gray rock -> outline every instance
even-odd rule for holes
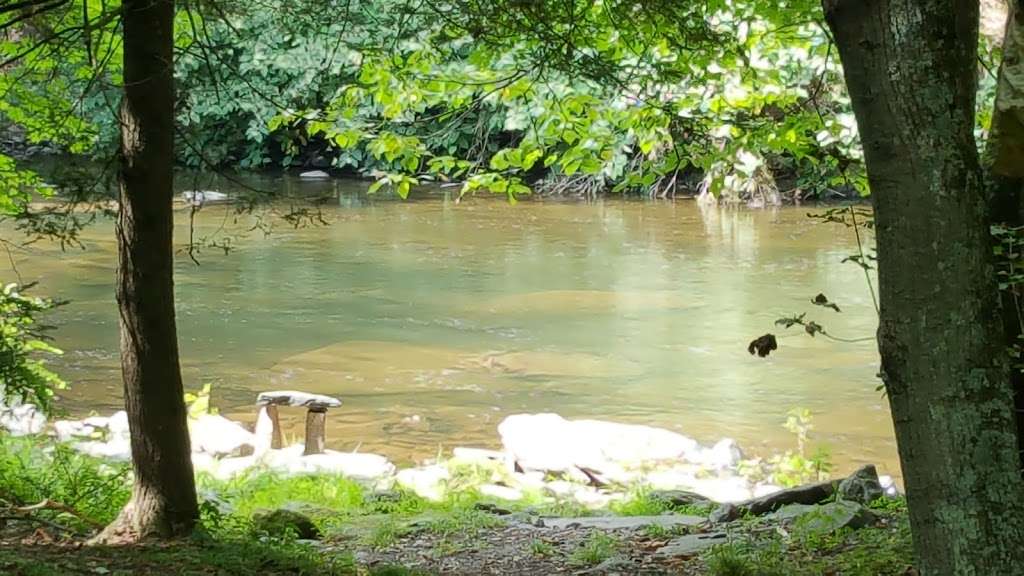
[[[839,483],[838,494],[841,499],[856,502],[863,504],[868,504],[883,496],[884,491],[874,465],[866,465],[861,468]]]
[[[342,405],[341,400],[330,396],[309,393],[298,391],[284,390],[282,391],[269,391],[258,394],[256,404],[260,406],[271,405],[280,405],[298,407],[306,407],[316,409],[323,409],[337,407]]]
[[[671,506],[676,507],[696,505],[705,505],[712,504],[712,501],[705,497],[694,492],[683,490],[660,490],[649,493],[649,499]]]
[[[300,173],[299,176],[301,179],[314,180],[321,180],[330,178],[330,176],[327,172],[320,170],[313,170]]]
[[[710,513],[708,520],[711,522],[717,524],[729,522],[739,519],[744,514],[736,504],[728,503],[724,503]]]
[[[592,568],[576,573],[581,575],[620,576],[631,576],[638,573],[639,566],[627,558],[620,556],[615,556],[604,561]]]
[[[308,516],[298,511],[286,509],[276,509],[278,510],[256,512],[252,517],[254,528],[258,531],[274,537],[294,536],[299,539],[314,540],[320,537],[319,529]]]
[[[656,550],[656,555],[663,557],[685,557],[692,556],[710,547],[727,542],[728,540],[727,534],[723,532],[713,532],[715,533],[692,534],[686,535],[672,540],[665,546]]]
[[[653,525],[669,528],[679,526],[696,526],[705,522],[704,518],[696,516],[679,515],[669,514],[670,515],[620,517],[622,516],[566,518],[545,518],[541,520],[541,526],[548,528],[585,528],[605,530],[617,530],[636,529]]]
[[[773,513],[770,518],[782,521],[792,521],[798,530],[814,534],[828,534],[844,528],[859,529],[873,524],[878,521],[876,515],[859,503],[848,501],[837,501],[819,505],[790,504]]]
[[[734,504],[723,504],[710,515],[710,520],[717,523],[733,521],[747,514],[751,514],[757,516],[769,513],[789,504],[799,504],[810,505],[822,502],[831,497],[835,491],[835,482],[827,481],[788,489],[761,497],[748,500]]]

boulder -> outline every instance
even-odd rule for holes
[[[696,478],[689,484],[687,488],[713,501],[722,503],[747,501],[752,498],[753,494],[748,479],[739,476],[723,475],[718,477],[704,478]]]
[[[21,404],[14,406],[0,405],[0,429],[5,429],[11,436],[21,436],[40,434],[46,426],[47,418],[38,407],[32,404]]]
[[[240,424],[219,415],[203,414],[189,424],[193,452],[203,452],[217,457],[228,456],[241,456],[246,450],[251,451],[255,444],[255,435],[247,430]]]
[[[667,430],[645,426],[590,420],[567,420],[556,414],[520,414],[507,417],[498,427],[505,451],[511,454],[520,469],[553,472],[566,472],[580,467],[599,474],[608,469],[635,468],[684,460],[694,462],[699,461],[700,448],[695,440]]]
[[[104,419],[104,424],[102,428],[97,427],[89,424],[85,421],[65,420],[59,420],[54,422],[52,426],[57,441],[62,442],[68,442],[74,440],[92,439],[100,436],[105,433],[106,425],[106,419]]]
[[[523,499],[524,495],[520,490],[495,484],[484,484],[477,489],[481,495],[507,501],[518,501]]]
[[[502,462],[507,459],[507,454],[500,451],[479,448],[457,447],[453,449],[453,458],[461,461],[474,462],[480,462],[493,461]]]
[[[797,529],[806,533],[822,535],[834,532],[843,528],[858,529],[877,523],[877,516],[861,504],[850,501],[836,501],[818,505],[791,504],[779,509],[770,516],[776,520],[787,521],[792,521]]]
[[[419,496],[434,501],[444,500],[447,484],[451,477],[447,468],[439,465],[431,465],[426,467],[405,469],[398,472],[395,478],[398,485],[412,491]]]
[[[280,450],[273,450],[262,456],[261,462],[270,469],[289,475],[308,473],[322,473],[337,474],[356,481],[373,482],[392,476],[396,467],[384,456],[368,453],[345,453],[328,450],[321,454],[303,455],[303,445],[296,445]]]
[[[745,456],[738,445],[733,439],[727,438],[721,440],[712,447],[702,449],[697,456],[699,463],[709,468],[717,470],[734,469]]]
[[[181,195],[184,202],[198,206],[205,204],[222,203],[229,201],[229,195],[223,192],[208,190],[189,190],[183,192]]]
[[[835,482],[827,481],[788,489],[757,498],[734,503],[725,503],[710,514],[710,520],[717,523],[733,521],[747,514],[762,515],[772,512],[788,504],[800,504],[809,505],[816,504],[825,500],[832,496],[835,490]]]
[[[322,170],[313,170],[300,173],[298,178],[309,180],[319,180],[330,179],[330,174]]]
[[[881,485],[875,466],[870,464],[862,467],[846,478],[841,481],[838,487],[838,494],[841,499],[868,505],[884,495],[884,491]]]
[[[681,557],[688,557],[696,555],[706,549],[728,541],[728,537],[726,533],[722,532],[714,532],[710,533],[690,534],[672,540],[655,552],[657,556],[670,558]]]
[[[75,443],[70,447],[79,452],[93,457],[126,462],[131,460],[131,447],[129,439],[125,438],[114,438],[107,441],[88,441]]]
[[[672,507],[677,507],[701,505],[706,505],[712,503],[709,499],[697,493],[684,490],[657,490],[649,493],[648,498],[654,501],[662,503],[667,506]]]
[[[107,421],[107,429],[111,438],[115,438],[126,439],[130,438],[130,430],[127,412],[122,410],[111,415]]]
[[[253,528],[270,536],[281,537],[293,536],[299,539],[310,539],[314,540],[320,538],[320,531],[310,518],[298,511],[286,509],[279,509],[270,511],[258,511],[252,516]]]

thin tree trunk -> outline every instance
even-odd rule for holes
[[[117,291],[120,315],[122,373],[131,434],[134,477],[132,497],[120,515],[97,539],[102,542],[135,541],[151,537],[166,538],[190,534],[198,514],[177,346],[173,286],[172,215],[173,109],[173,0],[123,0],[124,70],[124,96],[121,108],[120,208],[117,225],[119,256]]]
[[[1024,569],[1024,486],[1019,471],[1013,403],[993,266],[985,187],[973,133],[979,10],[977,0],[823,0],[826,18],[836,40],[861,134],[875,210],[879,262],[880,322],[878,337],[883,376],[891,406],[907,493],[914,544],[921,574],[934,576],[1020,574]]]
[[[991,213],[993,222],[1010,228],[1024,226],[1024,0],[1015,0],[1010,4],[1003,44],[1003,60],[1000,66],[991,131],[986,152],[986,162],[991,178]],[[1001,297],[1003,321],[1008,345],[1024,345],[1021,339],[1024,334],[1024,304],[1021,286],[1002,291]],[[1024,474],[1024,371],[1020,366],[1024,359],[1017,357],[1011,378],[1014,387],[1017,422],[1018,449]]]

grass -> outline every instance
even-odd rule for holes
[[[685,535],[690,533],[690,527],[683,525],[669,526],[665,526],[654,524],[643,526],[642,531],[647,539],[657,540],[668,539]]]
[[[6,545],[0,548],[0,573],[13,576],[109,575],[113,576],[143,574],[174,574],[183,576],[234,575],[243,576],[288,575],[331,576],[356,574],[355,565],[350,555],[324,555],[307,546],[279,541],[270,546],[257,541],[233,540],[212,542],[186,542],[169,545],[120,547],[73,547],[58,545]]]
[[[698,516],[707,516],[712,510],[714,506],[710,504],[694,504],[676,505],[660,497],[643,486],[632,488],[625,499],[611,504],[610,509],[613,513],[623,516],[655,516],[670,513]]]
[[[530,553],[534,556],[545,558],[555,556],[557,553],[557,548],[550,543],[539,539],[536,539],[530,542],[529,549]]]
[[[593,531],[588,537],[570,556],[569,561],[571,565],[583,567],[597,565],[614,556],[621,546],[621,542],[616,538],[603,532]]]
[[[281,574],[357,574],[359,570],[345,546],[345,542],[379,550],[393,547],[415,529],[435,536],[434,557],[450,555],[469,545],[478,534],[503,524],[500,518],[477,507],[490,501],[468,487],[439,502],[429,502],[405,490],[373,495],[356,483],[336,476],[310,475],[288,477],[256,472],[227,481],[200,476],[201,522],[196,538],[168,545],[122,548],[78,547],[33,536],[31,545],[20,541],[39,525],[16,521],[0,526],[0,574],[36,576],[167,573],[187,575],[238,574],[276,575]],[[832,573],[848,576],[903,575],[911,565],[911,547],[905,500],[882,498],[870,506],[883,520],[881,526],[814,537],[795,531],[785,538],[773,531],[751,531],[761,520],[736,523],[738,533],[746,533],[744,540],[717,547],[696,560],[713,576],[808,576]],[[69,543],[78,543],[116,515],[130,495],[129,467],[101,462],[39,439],[0,437],[0,509],[34,504],[49,498],[73,510],[42,510],[32,513],[41,522],[61,525],[75,535]],[[327,553],[287,538],[267,538],[254,529],[252,519],[254,512],[284,508],[296,510],[310,517],[333,546]],[[529,553],[536,558],[557,558],[579,567],[598,565],[622,550],[624,543],[605,533],[594,531],[565,558],[553,543],[533,539],[528,545]],[[705,515],[706,507],[676,506],[640,488],[613,506],[611,512],[622,515],[658,515],[669,512]],[[527,501],[501,505],[511,511],[528,509],[539,515],[584,516],[595,512],[567,501]],[[648,540],[668,539],[688,532],[685,528],[647,527],[643,531]],[[485,475],[486,469],[466,468],[464,476]],[[398,567],[379,574],[413,574]]]
[[[878,526],[854,531],[847,529],[824,535],[795,536],[785,539],[776,532],[763,531],[759,535],[717,546],[704,554],[703,558],[708,574],[712,576],[818,576],[822,574],[841,574],[845,576],[901,576],[909,573],[912,565],[912,548],[908,521],[904,513],[883,515],[883,522]],[[886,506],[899,507],[898,503],[887,503]]]

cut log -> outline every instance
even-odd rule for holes
[[[306,423],[304,455],[320,454],[324,452],[325,438],[326,409],[320,410],[311,408],[307,413]]]

